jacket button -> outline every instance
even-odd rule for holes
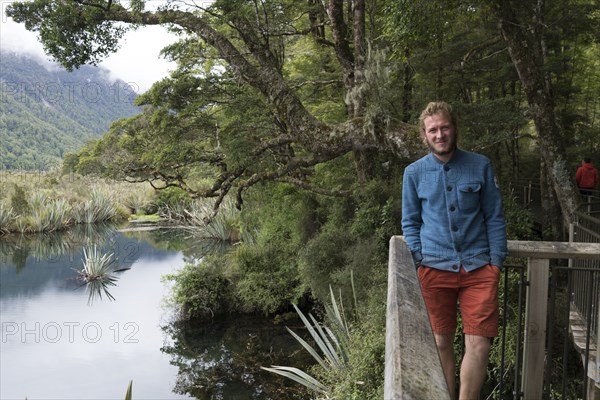
[[[461,252],[462,250],[462,249],[459,245],[456,249],[457,252]]]
[[[447,186],[446,190],[447,188],[447,191],[452,191],[453,187],[452,189],[452,186]]]
[[[469,187],[468,190],[468,192],[473,192],[473,188],[471,187]]]
[[[450,169],[450,167],[448,166],[444,166],[444,171],[449,171]]]
[[[452,226],[452,230],[453,232],[457,232],[459,230],[457,226]]]
[[[453,212],[457,209],[453,206],[452,206],[448,209],[452,212]]]
[[[458,265],[454,264],[453,266],[452,264],[452,269],[454,270],[458,270]]]

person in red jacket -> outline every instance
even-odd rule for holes
[[[598,171],[593,165],[590,158],[584,158],[581,166],[577,169],[576,174],[576,183],[580,190],[581,195],[587,196],[591,196],[592,192],[590,191],[595,188],[598,183],[599,179]]]

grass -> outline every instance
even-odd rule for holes
[[[0,204],[0,233],[9,231],[9,223],[14,219],[13,212],[12,208],[9,207],[1,203]]]
[[[129,218],[130,221],[135,220],[140,221],[157,222],[162,219],[159,215],[155,214],[148,215],[142,214],[131,214]]]
[[[107,221],[125,220],[133,208],[140,209],[152,202],[152,190],[148,184],[134,184],[112,181],[96,177],[73,175],[60,175],[56,172],[19,172],[0,170],[0,234],[15,232],[25,233],[50,232],[68,229],[77,224],[88,224]]]

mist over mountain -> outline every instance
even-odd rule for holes
[[[25,55],[2,51],[0,55],[0,168],[11,169],[46,170],[59,164],[64,154],[76,150],[92,139],[101,137],[114,120],[134,115],[141,110],[132,104],[137,95],[126,82],[110,80],[108,71],[97,67],[85,66],[71,72],[45,63]]]

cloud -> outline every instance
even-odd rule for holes
[[[177,40],[177,36],[160,26],[148,26],[127,32],[121,43],[119,51],[111,55],[100,64],[111,72],[111,79],[120,79],[128,83],[140,93],[148,90],[153,83],[167,76],[170,70],[175,69],[175,64],[159,57],[160,50],[167,45]],[[52,62],[44,52],[43,47],[37,38],[37,34],[26,30],[23,24],[18,24],[6,15],[6,7],[11,3],[7,1],[0,1],[0,50],[10,51],[31,56],[40,61],[47,68],[59,68],[57,64]]]
[[[168,75],[169,70],[175,69],[175,63],[167,61],[159,56],[160,50],[164,47],[176,41],[177,37],[173,34],[166,31],[166,29],[160,26],[147,26],[127,33],[118,52],[111,55],[104,62],[100,64],[108,69],[117,77],[135,87],[139,87],[141,91],[145,91],[155,82]]]

